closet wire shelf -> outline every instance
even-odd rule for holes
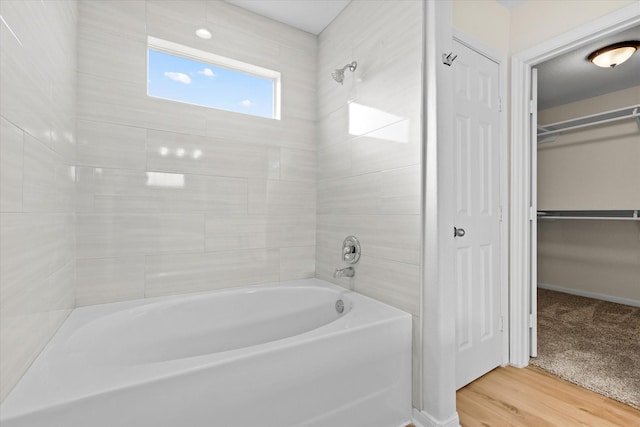
[[[566,131],[615,122],[622,120],[626,120],[635,118],[640,129],[640,105],[634,105],[624,108],[607,111],[592,115],[577,118],[551,124],[538,126],[537,138],[543,138],[538,143],[552,142],[554,139],[544,138]]]
[[[640,221],[640,209],[636,210],[590,210],[568,211],[538,211],[537,216],[539,220],[606,220],[629,221]]]

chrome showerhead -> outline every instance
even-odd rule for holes
[[[337,82],[341,84],[343,84],[344,76],[344,69],[336,69],[335,71],[331,73],[332,78]]]
[[[353,72],[356,70],[357,66],[357,62],[353,61],[352,63],[348,64],[346,64],[343,68],[339,69],[335,69],[331,74],[332,78],[337,82],[341,84],[343,84],[344,78],[344,73],[346,69],[349,69],[349,71]]]

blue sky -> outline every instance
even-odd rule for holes
[[[230,111],[254,115],[262,117],[273,118],[273,80],[255,76],[156,51],[149,49],[148,92],[150,96],[163,98]]]

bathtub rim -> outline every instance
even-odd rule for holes
[[[237,361],[257,357],[278,350],[284,350],[302,346],[313,341],[328,340],[335,336],[348,334],[393,322],[407,322],[411,326],[411,314],[354,291],[349,290],[338,285],[318,279],[311,278],[280,282],[275,282],[185,294],[156,297],[82,307],[75,309],[38,356],[31,367],[0,406],[0,421],[7,421],[21,416],[87,400],[144,384],[150,384],[224,365]],[[119,311],[113,308],[126,309],[173,299],[187,300],[207,294],[223,294],[241,290],[258,288],[299,287],[319,287],[331,289],[349,297],[354,305],[359,301],[362,305],[381,310],[385,316],[379,319],[371,319],[371,311],[356,323],[343,328],[337,327],[339,323],[353,314],[364,315],[361,311],[352,309],[346,315],[318,328],[296,335],[256,345],[218,353],[216,358],[209,354],[149,364],[159,369],[170,367],[170,371],[160,372],[153,370],[142,375],[135,375],[127,381],[107,385],[89,392],[56,394],[54,399],[41,397],[32,402],[22,391],[37,386],[40,379],[36,377],[42,365],[48,365],[46,358],[51,356],[52,349],[60,351],[60,341],[66,339],[89,318],[102,316]],[[50,380],[61,379],[67,371],[63,369],[54,371]],[[77,367],[71,363],[65,363],[64,368]],[[72,316],[76,310],[80,310],[80,315]],[[126,371],[130,371],[141,365],[135,365]],[[25,378],[28,383],[20,385]],[[54,360],[59,355],[54,353]]]

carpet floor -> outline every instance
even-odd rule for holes
[[[531,359],[531,364],[562,378],[598,393],[640,409],[640,308],[588,298],[542,289],[538,289],[538,357]]]

